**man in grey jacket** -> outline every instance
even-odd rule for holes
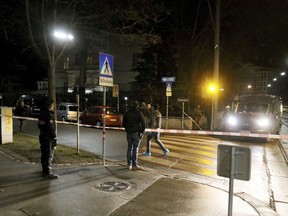
[[[146,150],[143,154],[143,156],[151,156],[151,152],[150,150],[151,146],[151,142],[152,138],[154,138],[156,142],[162,150],[164,156],[168,154],[169,153],[169,149],[165,148],[164,144],[161,142],[160,137],[160,132],[149,132],[147,136],[147,141]],[[156,129],[161,129],[162,115],[160,111],[159,110],[159,105],[157,104],[153,105],[154,111],[151,117],[149,128]]]

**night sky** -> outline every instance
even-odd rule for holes
[[[288,6],[288,2],[284,0],[236,0],[232,1],[228,0],[221,0],[221,50],[220,65],[228,62],[236,67],[240,67],[248,63],[252,63],[256,65],[274,68],[281,70],[287,69],[288,59],[288,42],[287,38],[288,28],[288,15],[287,10]],[[33,53],[33,49],[25,49],[30,45],[27,36],[25,17],[23,20],[23,1],[10,0],[9,2],[1,1],[0,6],[0,24],[1,64],[0,69],[1,77],[0,90],[5,91],[5,84],[10,79],[15,79],[19,77],[24,86],[28,88],[36,80],[45,77],[47,68],[46,64],[40,62],[39,58]],[[187,0],[182,1],[174,0],[169,1],[163,1],[167,8],[171,11],[168,17],[163,22],[158,29],[163,38],[171,34],[170,29],[179,27],[184,28],[182,36],[188,31],[196,33],[198,37],[202,37],[210,41],[208,47],[211,51],[210,62],[213,62],[213,48],[214,38],[214,34],[212,22],[214,18],[215,6],[214,1],[202,0],[195,1]],[[174,20],[173,26],[166,20]],[[205,29],[205,25],[210,22],[209,29]],[[25,67],[18,67],[23,64]],[[173,41],[177,41],[176,37]]]

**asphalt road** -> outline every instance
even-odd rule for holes
[[[105,129],[105,138],[103,143],[103,130],[101,129],[80,127],[79,145],[80,149],[92,152],[98,155],[102,155],[103,144],[104,143],[105,154],[105,158],[111,160],[125,160],[127,147],[126,135],[125,131],[121,130],[113,130]],[[65,124],[61,122],[57,124],[57,131],[58,143],[77,148],[77,125]],[[23,132],[34,136],[38,137],[39,133],[39,130],[37,126],[37,121],[26,120]],[[18,119],[13,119],[13,131],[18,132],[20,127]]]
[[[187,147],[183,149],[184,140],[189,139],[182,136],[178,138],[173,135],[163,136],[163,141],[171,151],[169,155],[164,157],[160,156],[158,151],[154,145],[152,156],[144,159],[141,162],[145,168],[149,169],[149,166],[158,169],[155,163],[163,166],[158,167],[163,172],[164,170],[174,176],[178,172],[175,170],[184,164],[187,167],[192,167],[200,164],[204,164],[203,160],[195,161],[195,158],[200,157],[204,158],[204,154],[214,162],[210,167],[214,168],[214,174],[216,171],[215,161],[217,156],[216,150],[218,144],[238,145],[250,147],[252,151],[252,168],[251,179],[248,181],[240,181],[236,180],[234,184],[234,192],[240,196],[249,194],[249,199],[256,200],[266,203],[268,202],[273,203],[278,211],[286,212],[285,197],[286,191],[278,188],[285,188],[285,179],[287,175],[287,168],[281,160],[281,153],[275,142],[263,143],[236,142],[229,140],[221,140],[217,138],[209,138],[205,137],[201,139],[200,136],[194,137],[194,142],[187,140]],[[107,159],[111,160],[124,161],[126,158],[126,139],[124,131],[116,131],[106,130],[106,141],[105,147]],[[80,128],[80,147],[100,155],[102,154],[102,129]],[[59,143],[76,147],[77,141],[77,126],[58,124],[58,135]],[[38,137],[39,131],[36,122],[28,120],[24,132]],[[216,175],[207,177],[204,172],[201,178],[201,172],[198,178],[209,182],[212,186],[216,179],[224,181],[225,184],[228,185],[228,179],[219,178]],[[195,178],[194,172],[190,172],[186,177],[192,180]],[[210,150],[196,149],[200,142],[202,147],[210,147]],[[16,132],[19,131],[19,124],[16,119],[14,126]],[[182,138],[182,142],[178,141]]]

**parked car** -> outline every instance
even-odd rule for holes
[[[29,116],[32,117],[38,117],[40,112],[40,108],[42,107],[44,102],[47,98],[47,96],[39,95],[22,95],[17,99],[16,103],[16,107],[15,105],[16,108],[20,103],[22,101],[24,102],[24,106],[29,110]]]
[[[57,120],[68,121],[77,121],[77,115],[78,107],[76,103],[70,103],[65,102],[61,103],[57,106]],[[79,105],[79,117],[83,112],[83,111],[81,107]]]
[[[86,111],[80,116],[80,120],[82,124],[86,124],[99,126],[103,126],[103,119],[104,111],[103,113],[104,106],[91,106],[93,107],[88,107]],[[105,125],[109,127],[121,127],[122,125],[121,117],[116,108],[107,106],[105,106],[106,110],[105,121]]]

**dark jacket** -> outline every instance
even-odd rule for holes
[[[50,109],[45,108],[40,110],[40,114],[38,120],[38,127],[40,130],[40,136],[49,138],[50,139],[54,140],[56,137],[56,133],[55,129],[56,129],[55,123],[54,112],[49,110]]]
[[[148,109],[146,106],[147,105],[143,105],[139,107],[139,109],[143,115],[145,120],[145,124],[147,128],[150,123],[150,117]]]
[[[16,107],[15,111],[15,115],[18,116],[26,117],[29,116],[29,110],[24,106],[20,106],[20,105]]]
[[[131,107],[124,115],[122,124],[125,129],[125,132],[126,130],[127,134],[137,133],[144,133],[145,129],[145,122],[143,114],[138,109],[132,108]]]

